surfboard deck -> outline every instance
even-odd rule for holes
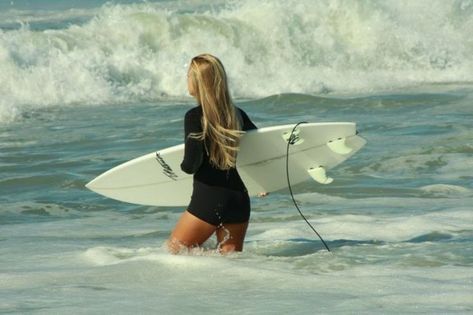
[[[256,195],[261,192],[273,192],[287,187],[286,168],[286,156],[288,141],[291,141],[289,153],[289,168],[291,183],[295,184],[312,179],[320,183],[328,183],[332,180],[326,176],[325,172],[343,162],[364,146],[366,141],[356,134],[356,123],[346,122],[337,122],[333,123],[307,123],[299,125],[296,129],[292,139],[288,139],[295,125],[284,125],[262,128],[248,132],[241,138],[240,149],[237,160],[237,169],[248,190],[250,195]],[[126,202],[144,205],[161,206],[184,206],[188,205],[192,191],[192,176],[181,171],[180,167],[184,152],[184,143],[153,152],[124,163],[113,168],[100,175],[85,186],[91,190],[107,197]]]

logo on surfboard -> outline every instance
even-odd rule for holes
[[[156,159],[163,169],[163,174],[173,180],[177,180],[177,176],[169,165],[165,161],[157,151],[156,153]]]

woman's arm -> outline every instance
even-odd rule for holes
[[[182,171],[188,174],[194,174],[198,170],[202,163],[203,159],[204,150],[202,141],[188,136],[192,133],[198,133],[202,132],[201,121],[200,115],[198,115],[195,111],[191,110],[186,113],[184,121],[185,140],[185,144],[184,157],[181,166]]]

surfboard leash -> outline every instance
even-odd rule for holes
[[[289,151],[290,145],[294,144],[297,139],[297,137],[295,137],[294,133],[297,127],[301,124],[308,123],[304,121],[297,123],[292,130],[287,142],[286,161],[286,172],[288,187],[292,200],[296,208],[303,219],[309,226],[322,242],[328,252],[332,252],[331,251],[326,243],[321,236],[307,219],[300,209],[294,197],[290,181],[289,170]]]

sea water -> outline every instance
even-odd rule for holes
[[[473,314],[473,39],[473,1],[213,1],[79,1],[8,1],[0,1],[0,313],[67,314],[193,314],[448,313]],[[243,253],[222,256],[216,253],[214,237],[200,250],[176,257],[167,253],[163,244],[184,208],[140,206],[107,199],[86,189],[83,185],[103,172],[134,157],[183,142],[183,115],[195,103],[186,93],[186,68],[191,57],[205,51],[219,56],[226,67],[234,99],[259,127],[308,121],[313,122],[354,121],[368,144],[357,154],[328,174],[336,180],[328,186],[309,181],[292,188],[301,209],[333,251],[329,253],[295,210],[287,190],[252,199],[252,215]]]

